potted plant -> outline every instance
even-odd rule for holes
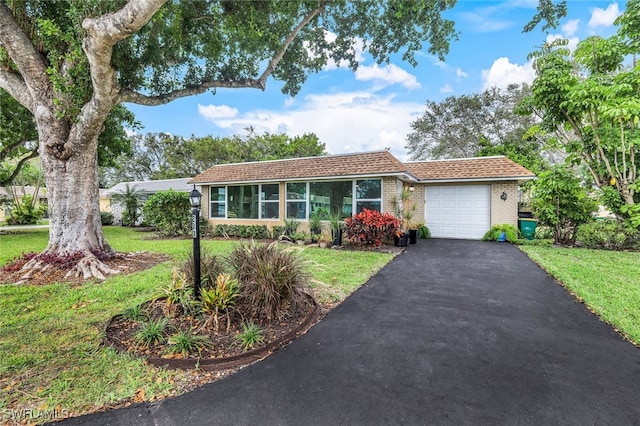
[[[401,232],[406,235],[408,240],[412,235],[413,236],[410,240],[413,245],[417,242],[417,229],[410,229],[409,225],[414,216],[416,208],[415,204],[410,203],[413,193],[410,186],[410,189],[405,188],[400,192],[399,196],[395,196],[392,200],[393,205],[396,215],[401,221]]]
[[[342,240],[344,224],[342,221],[342,213],[338,210],[336,210],[327,214],[329,222],[332,239],[332,246],[342,246]]]
[[[404,233],[401,229],[397,229],[394,235],[394,240],[396,248],[397,247],[406,247],[408,244],[409,240],[409,236],[405,231]]]

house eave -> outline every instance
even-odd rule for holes
[[[285,178],[262,179],[246,180],[216,181],[195,182],[191,181],[190,183],[202,186],[225,185],[254,184],[280,182],[297,182],[337,180],[348,180],[370,178],[396,177],[405,181],[417,183],[418,179],[410,173],[402,172],[395,172],[391,173],[357,174],[346,175],[316,176],[307,177]]]
[[[502,176],[500,177],[493,177],[471,178],[449,178],[427,179],[419,179],[416,183],[423,184],[453,183],[485,182],[506,181],[518,181],[519,184],[535,179],[535,176]]]

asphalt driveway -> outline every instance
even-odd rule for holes
[[[270,357],[226,379],[205,386],[180,397],[69,420],[65,424],[118,425],[373,425],[384,424],[519,425],[523,424],[602,425],[640,424],[640,350],[622,339],[573,298],[518,249],[506,243],[445,240],[420,240],[373,277],[367,284],[303,336]]]

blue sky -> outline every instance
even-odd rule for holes
[[[331,154],[377,150],[388,148],[400,159],[406,159],[405,145],[411,122],[423,114],[427,100],[439,101],[449,96],[478,93],[491,86],[504,87],[511,83],[532,82],[534,73],[527,55],[550,38],[561,36],[570,40],[570,46],[591,35],[611,36],[615,31],[613,21],[624,9],[625,1],[568,0],[568,15],[555,30],[545,35],[539,28],[528,34],[522,33],[522,29],[535,13],[536,0],[485,1],[481,0],[458,0],[456,6],[445,15],[454,22],[460,34],[443,63],[425,51],[418,56],[419,65],[415,68],[399,59],[388,65],[377,65],[366,52],[360,55],[360,66],[355,74],[346,68],[328,67],[320,73],[312,75],[294,99],[281,93],[281,82],[270,79],[265,93],[252,89],[219,89],[215,95],[209,93],[183,99],[158,107],[128,106],[144,126],[143,132],[164,132],[184,136],[226,136],[243,133],[244,128],[251,126],[258,132],[285,133],[292,136],[315,132]]]

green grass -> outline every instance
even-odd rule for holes
[[[640,252],[621,252],[568,248],[533,246],[520,246],[521,250],[540,265],[580,299],[602,319],[616,328],[636,344],[640,344]]]
[[[151,298],[161,287],[171,281],[172,261],[132,275],[115,276],[101,283],[88,283],[78,287],[63,283],[41,286],[0,285],[0,413],[6,409],[64,410],[72,415],[90,412],[130,400],[151,400],[179,394],[184,391],[189,373],[160,369],[148,365],[143,361],[101,346],[105,323],[112,316]],[[307,248],[302,251],[314,279],[313,290],[321,303],[336,303],[356,289],[393,257],[388,254]],[[107,227],[104,232],[108,242],[118,251],[147,251],[165,253],[175,259],[183,259],[191,250],[192,240],[164,240],[150,239],[151,234],[118,227]],[[40,229],[18,234],[0,235],[0,266],[23,252],[43,250],[47,244],[48,230]],[[202,241],[202,247],[213,253],[228,254],[236,243],[229,241]]]

